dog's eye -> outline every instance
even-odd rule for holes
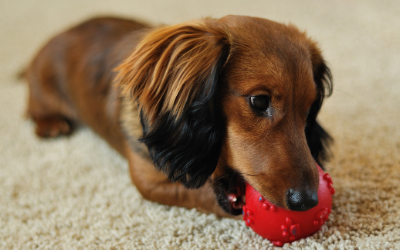
[[[257,111],[259,111],[266,112],[270,105],[270,97],[266,95],[259,95],[257,96],[251,96],[250,99],[250,103],[253,108]]]

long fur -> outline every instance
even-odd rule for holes
[[[221,109],[221,104],[217,98],[219,90],[219,76],[229,54],[229,44],[227,39],[221,31],[212,28],[211,20],[206,19],[201,22],[194,22],[158,30],[152,33],[143,40],[136,50],[119,68],[119,85],[123,87],[126,93],[131,93],[132,99],[136,100],[139,105],[143,130],[143,135],[140,141],[145,143],[155,166],[167,174],[169,179],[173,181],[179,181],[189,188],[197,188],[203,185],[215,169],[220,154],[225,125]]]
[[[333,139],[323,128],[317,121],[317,116],[321,108],[323,102],[326,96],[330,96],[333,90],[332,79],[331,71],[324,61],[319,55],[322,53],[318,52],[312,51],[314,59],[314,65],[313,69],[314,81],[317,87],[318,92],[316,101],[312,105],[309,112],[307,119],[307,123],[305,131],[308,145],[310,149],[312,155],[318,164],[323,168],[323,163],[329,159],[329,146],[333,143]],[[315,44],[313,48],[317,48]]]

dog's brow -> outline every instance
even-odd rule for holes
[[[244,95],[240,93],[237,91],[230,91],[229,94],[239,97],[244,97],[248,95]]]

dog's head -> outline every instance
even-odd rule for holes
[[[135,50],[119,68],[119,84],[139,104],[143,128],[142,142],[146,144],[156,167],[165,172],[172,181],[179,181],[189,188],[198,188],[208,180],[212,181],[219,203],[228,213],[237,214],[241,212],[241,198],[245,180],[270,201],[280,206],[294,210],[306,210],[317,204],[318,172],[315,161],[320,161],[325,157],[324,143],[329,137],[315,121],[327,89],[331,92],[330,73],[315,43],[293,26],[287,26],[264,19],[239,16],[228,16],[218,20],[208,19],[162,28],[154,31],[144,38]]]

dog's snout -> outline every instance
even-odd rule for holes
[[[318,204],[318,196],[317,192],[309,190],[304,190],[300,191],[300,190],[289,189],[287,192],[287,203],[288,207],[290,210],[299,211],[305,211],[310,209],[314,207]]]

